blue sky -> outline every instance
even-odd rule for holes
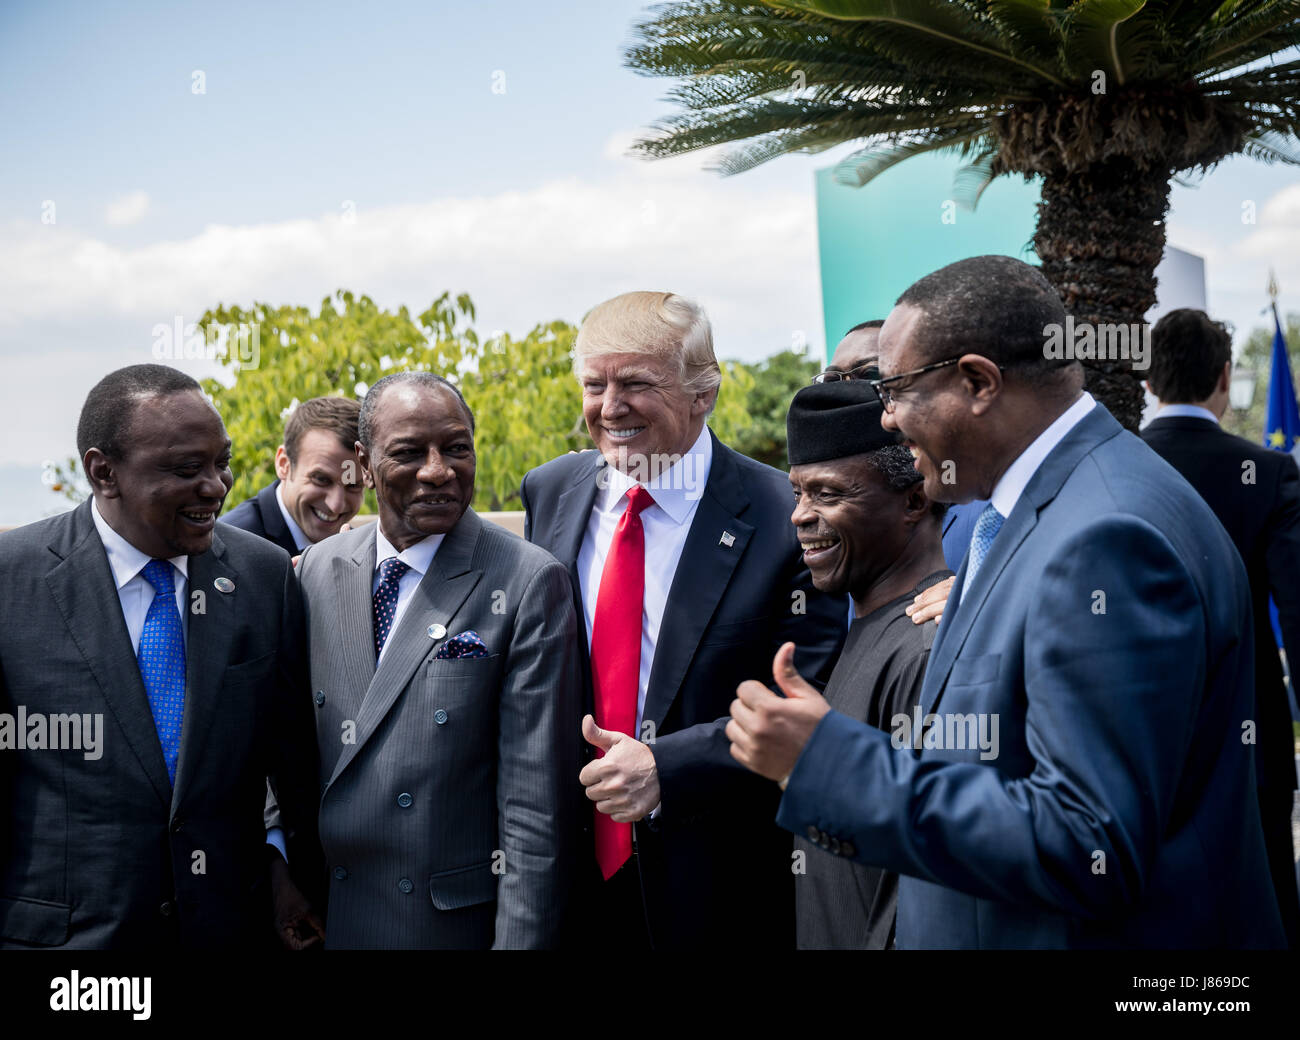
[[[481,329],[522,333],[539,320],[577,319],[596,301],[631,288],[666,288],[696,296],[710,309],[720,355],[755,359],[800,341],[822,350],[812,172],[844,153],[784,158],[738,178],[720,179],[695,157],[650,164],[623,154],[637,132],[670,110],[661,99],[670,84],[623,69],[621,56],[646,3],[607,0],[542,5],[513,0],[474,3],[3,3],[0,8],[0,353],[6,376],[0,383],[0,524],[32,519],[56,505],[34,479],[43,459],[70,454],[79,403],[95,380],[118,365],[150,360],[154,324],[196,319],[216,302],[312,304],[340,286],[420,309],[444,289],[470,291],[478,305]],[[1226,164],[1193,190],[1175,188],[1168,239],[1207,256],[1210,307],[1245,331],[1258,322],[1268,265],[1276,266],[1285,308],[1300,309],[1300,170],[1238,160]],[[1259,209],[1255,226],[1240,222],[1245,199]],[[55,223],[42,223],[45,202],[54,202]],[[196,69],[204,75],[205,94],[192,92]]]

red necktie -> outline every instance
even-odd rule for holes
[[[645,573],[644,529],[638,515],[655,501],[641,485],[634,485],[627,493],[628,503],[615,530],[603,567],[592,627],[591,656],[596,724],[601,728],[635,736],[639,681]],[[606,881],[630,858],[632,850],[632,825],[613,822],[609,815],[595,810],[595,841],[597,860]]]

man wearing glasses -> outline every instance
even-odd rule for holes
[[[881,425],[900,432],[930,497],[947,502],[988,497],[929,658],[913,742],[901,747],[884,733],[835,711],[795,672],[788,645],[777,652],[773,669],[785,699],[742,683],[727,731],[736,759],[785,788],[777,823],[798,834],[818,832],[841,856],[901,873],[896,931],[898,948],[1276,948],[1285,944],[1254,792],[1254,705],[1251,601],[1245,570],[1229,537],[1191,486],[1083,391],[1080,365],[1045,358],[1044,338],[1066,320],[1058,294],[1036,269],[1006,256],[962,260],[921,279],[902,295],[881,332],[878,390],[886,412]],[[997,735],[992,755],[970,738],[973,726]]]
[[[837,344],[829,365],[812,379],[816,384],[846,380],[866,380],[871,382],[879,378],[878,362],[880,329],[885,324],[883,319],[874,319],[854,325]],[[977,500],[949,508],[942,520],[941,535],[946,566],[955,572],[959,569],[974,529],[975,520],[988,502]],[[913,622],[919,624],[940,618],[954,581],[950,578],[926,589],[908,610]]]

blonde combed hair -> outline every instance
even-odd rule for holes
[[[637,291],[622,294],[599,304],[588,313],[580,326],[575,345],[574,372],[580,374],[580,363],[585,357],[609,354],[650,355],[677,362],[682,386],[693,395],[714,391],[721,384],[721,369],[715,356],[710,323],[702,307],[690,299],[668,292]]]

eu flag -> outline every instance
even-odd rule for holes
[[[1264,446],[1281,451],[1292,451],[1300,437],[1300,414],[1293,385],[1287,347],[1275,306],[1274,305],[1275,333],[1273,341],[1266,424],[1264,434]],[[1269,611],[1276,643],[1282,647],[1281,631],[1275,604],[1270,596]]]
[[[1290,452],[1300,438],[1300,414],[1294,389],[1286,344],[1277,313],[1274,306],[1275,332],[1273,343],[1264,442],[1265,447]]]

